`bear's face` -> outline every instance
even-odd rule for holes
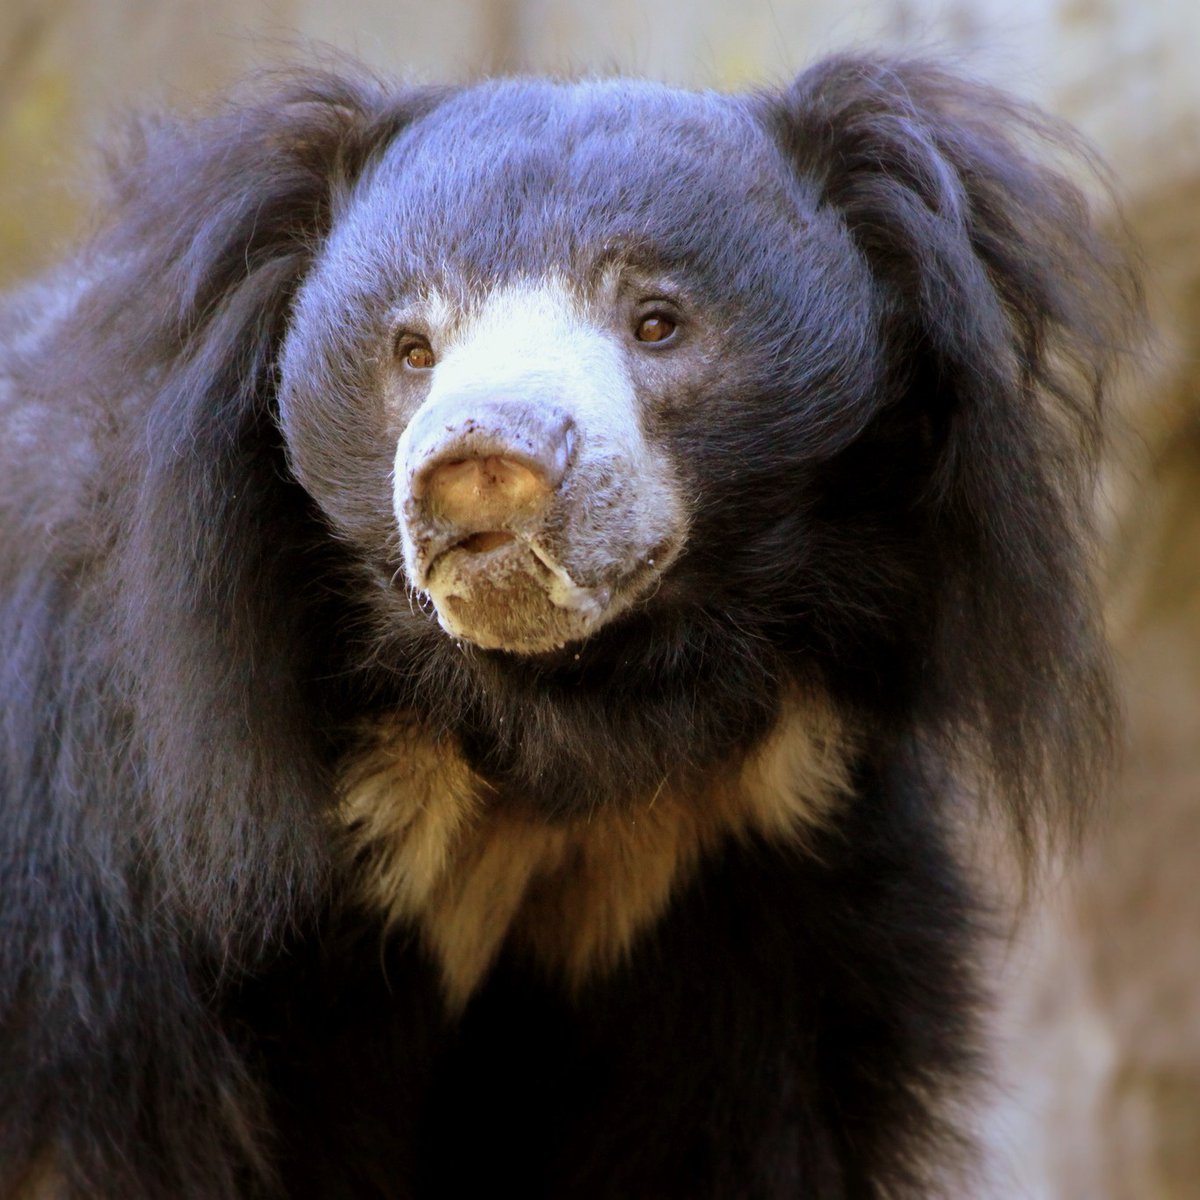
[[[628,83],[565,85],[513,82],[484,85],[449,99],[400,135],[342,203],[330,238],[300,293],[284,352],[281,417],[292,467],[336,531],[369,565],[396,623],[430,620],[412,604],[415,591],[450,636],[484,649],[533,656],[572,647],[629,612],[695,605],[731,588],[742,611],[755,602],[764,560],[803,560],[805,491],[818,464],[851,439],[878,383],[869,278],[836,217],[817,209],[746,101]]]

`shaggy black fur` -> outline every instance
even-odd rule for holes
[[[1098,235],[1083,196],[1044,156],[1078,148],[1050,121],[926,64],[843,58],[820,64],[784,92],[722,98],[625,83],[564,88],[535,81],[400,92],[319,76],[272,85],[191,124],[146,124],[116,170],[111,222],[84,255],[7,301],[0,341],[0,605],[0,1193],[18,1194],[44,1171],[66,1197],[449,1196],[925,1196],[960,1144],[939,1114],[973,1065],[970,904],[947,847],[945,799],[966,784],[986,790],[1032,852],[1043,829],[1074,824],[1106,755],[1113,712],[1089,577],[1090,489],[1110,368],[1136,326],[1137,294],[1124,258]],[[725,339],[694,387],[646,409],[646,435],[669,449],[694,506],[688,546],[650,599],[579,646],[533,659],[457,648],[393,581],[399,562],[380,398],[381,326],[399,298],[450,265],[473,287],[553,268],[583,288],[614,252],[671,275]],[[620,971],[574,999],[506,956],[456,1025],[443,1016],[431,967],[402,930],[389,937],[341,902],[354,891],[328,828],[336,768],[365,720],[401,709],[450,734],[502,800],[558,816],[646,797],[665,776],[695,781],[738,758],[770,729],[793,680],[823,686],[856,728],[856,791],[835,826],[794,851],[740,843],[714,858]]]

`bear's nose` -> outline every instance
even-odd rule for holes
[[[423,501],[432,515],[447,522],[465,525],[483,521],[502,525],[513,513],[529,511],[539,506],[555,487],[554,454],[545,455],[546,462],[528,458],[484,453],[474,457],[460,458],[452,454],[428,466],[414,481],[414,497]]]
[[[427,519],[461,528],[465,532],[505,528],[515,520],[536,514],[558,489],[566,473],[572,450],[574,423],[566,413],[556,409],[499,401],[462,409],[440,403],[416,416],[405,456],[409,493]]]

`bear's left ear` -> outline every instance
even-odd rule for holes
[[[835,213],[871,272],[876,328],[893,378],[885,404],[895,420],[909,414],[934,432],[933,456],[913,484],[913,518],[928,540],[928,562],[936,565],[937,625],[922,648],[925,729],[941,730],[994,778],[1022,833],[1056,796],[1075,801],[1091,782],[1112,717],[1090,575],[1093,476],[1104,440],[1106,397],[1118,360],[1139,343],[1144,325],[1137,275],[1110,208],[1108,232],[1076,180],[1105,181],[1079,139],[1063,126],[987,86],[965,81],[927,62],[840,56],[816,66],[758,110],[805,190],[820,209]]]
[[[919,346],[937,358],[942,376],[960,371],[970,378],[969,390],[1049,389],[1071,423],[1070,440],[1096,449],[1102,396],[1118,349],[1138,341],[1128,319],[1140,311],[1139,289],[1124,248],[1097,230],[1096,214],[1077,182],[1087,175],[1104,188],[1103,173],[1081,139],[1060,123],[988,86],[965,80],[927,62],[843,56],[826,61],[807,72],[768,107],[768,123],[803,184],[816,190],[817,203],[836,211],[877,282],[883,315],[908,348]]]

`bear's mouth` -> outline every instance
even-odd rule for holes
[[[501,529],[479,531],[464,538],[449,549],[454,550],[460,550],[468,554],[485,554],[516,541],[516,536],[511,530]]]
[[[485,648],[527,654],[550,652],[587,636],[605,619],[614,591],[608,584],[581,585],[555,557],[535,540],[504,529],[474,531],[434,557],[425,576],[424,589],[434,603],[440,625],[452,636]]]

